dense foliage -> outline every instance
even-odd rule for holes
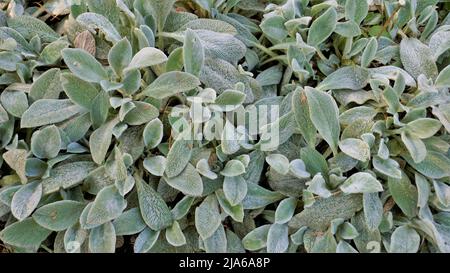
[[[0,232],[3,250],[14,252],[304,252],[450,252],[450,2],[434,0],[76,0],[23,1],[11,0],[0,3]],[[269,106],[280,111],[274,119],[255,111]],[[194,139],[199,126],[213,132]],[[251,125],[257,124],[257,137],[250,136]],[[244,125],[236,122],[240,114],[248,117]],[[279,132],[276,146],[267,142]]]

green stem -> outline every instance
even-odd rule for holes
[[[273,58],[273,57],[277,57],[278,56],[277,54],[273,52],[269,49],[262,45],[254,42],[251,42],[252,46],[256,47],[257,48],[262,51],[268,55]]]

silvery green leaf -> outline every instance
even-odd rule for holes
[[[357,90],[361,89],[367,85],[369,80],[369,71],[365,68],[358,66],[346,66],[340,68],[329,75],[316,87],[320,90],[339,89],[346,89]]]
[[[0,123],[3,123],[8,121],[9,119],[9,118],[8,114],[4,108],[1,104],[0,102]]]
[[[141,179],[136,179],[136,184],[138,196],[139,204],[140,211],[145,223],[152,229],[158,231],[171,226],[173,221],[171,212],[162,198],[153,188]]]
[[[327,174],[328,172],[328,165],[324,157],[318,152],[315,149],[306,147],[301,149],[300,153],[300,157],[304,162],[306,166],[306,170],[312,175],[314,175],[317,173]]]
[[[304,90],[300,90],[295,92],[292,98],[292,108],[294,112],[296,122],[299,129],[305,139],[310,146],[314,145],[316,141],[316,130],[311,120],[310,115],[308,104]]]
[[[412,228],[408,226],[404,225],[399,227],[392,233],[390,245],[390,249],[389,249],[391,253],[416,253],[419,248],[421,240],[419,234]]]
[[[289,160],[284,155],[280,154],[271,154],[266,157],[266,161],[271,167],[272,168],[279,173],[284,175],[288,173],[289,171]]]
[[[56,123],[60,122],[72,117],[80,112],[80,107],[71,103],[70,100],[62,99],[40,99],[32,104],[27,110],[23,113],[21,121],[21,128],[29,128],[38,127],[44,125]]]
[[[321,16],[314,20],[310,27],[308,34],[307,42],[309,45],[316,46],[325,41],[332,33],[335,29],[337,20],[337,13],[335,8],[331,7],[321,15]]]
[[[238,151],[240,148],[239,142],[237,140],[237,133],[235,128],[232,123],[227,120],[226,121],[222,132],[221,139],[221,146],[222,150],[224,153],[229,155],[234,153]]]
[[[41,74],[33,83],[30,90],[30,97],[35,101],[43,98],[50,99],[57,99],[62,89],[60,78],[60,69],[56,68],[52,68]]]
[[[184,170],[188,163],[191,158],[192,148],[192,137],[190,137],[191,130],[185,129],[184,133],[181,133],[172,145],[167,155],[167,159],[165,172],[168,178],[174,177],[180,174]]]
[[[251,251],[258,250],[262,248],[266,247],[268,234],[271,225],[263,225],[251,231],[242,239],[242,241],[244,248]]]
[[[215,193],[220,206],[224,212],[230,216],[235,221],[239,222],[243,222],[244,216],[244,210],[242,204],[232,205],[229,201],[225,196],[224,191],[219,189]]]
[[[369,41],[366,47],[363,52],[361,59],[361,66],[364,67],[368,67],[370,64],[374,59],[376,55],[378,47],[378,43],[376,38],[374,37],[372,37]]]
[[[226,229],[227,247],[227,253],[245,253],[245,250],[242,244],[241,238],[232,231],[228,229]]]
[[[90,109],[92,102],[97,95],[98,91],[93,85],[87,82],[82,80],[74,75],[70,73],[64,73],[60,75],[63,88],[67,96],[75,103],[88,109]]]
[[[288,32],[285,27],[284,25],[286,21],[286,20],[283,16],[277,15],[273,15],[275,16],[268,17],[262,20],[260,27],[263,32],[267,37],[280,41],[286,38],[288,34]]]
[[[3,51],[1,52],[0,53],[0,69],[7,71],[16,71],[17,67],[17,64],[23,59],[18,55],[8,51]]]
[[[440,72],[435,82],[435,86],[438,88],[450,87],[450,64],[440,71]]]
[[[87,52],[81,49],[72,49],[66,48],[61,51],[65,62],[73,74],[83,80],[90,82],[94,82],[98,83],[103,80],[107,80],[107,73],[101,64],[91,55]]]
[[[312,206],[306,208],[301,212],[292,218],[289,223],[289,227],[294,228],[299,228],[302,226],[307,226],[315,230],[325,231],[333,219],[340,218],[346,220],[350,218],[358,211],[362,209],[362,198],[360,194],[352,194],[344,195],[342,194],[337,196],[332,196],[328,198],[323,198],[316,200]]]
[[[203,158],[198,161],[196,165],[196,170],[202,175],[210,179],[215,179],[218,177],[217,174],[212,171],[211,170],[209,164],[207,160]]]
[[[145,47],[135,54],[126,69],[126,70],[130,70],[136,68],[142,68],[155,65],[160,64],[167,61],[167,56],[160,50],[156,48],[150,47]]]
[[[190,164],[189,162],[182,172],[178,175],[170,178],[166,178],[165,181],[172,187],[180,191],[186,195],[195,196],[201,196],[203,191],[203,185],[202,178],[194,167]],[[166,165],[166,170],[167,172],[168,165]]]
[[[92,102],[90,114],[90,118],[92,122],[92,124],[94,128],[98,128],[102,126],[104,124],[108,117],[108,111],[110,107],[109,98],[107,91],[101,90],[93,100]]]
[[[51,125],[35,132],[32,136],[31,141],[31,150],[36,157],[42,158],[46,158],[50,159],[57,156],[61,148],[61,138],[60,133],[58,127]]]
[[[337,154],[337,150],[338,142],[340,131],[340,127],[338,119],[339,111],[336,103],[332,97],[328,94],[322,91],[317,90],[306,86],[305,91],[307,97],[310,115],[312,121],[314,125],[324,139],[330,146],[334,154]]]
[[[158,117],[159,113],[158,109],[156,107],[149,103],[137,101],[133,102],[133,103],[135,107],[132,107],[125,115],[123,119],[123,121],[129,125],[135,126],[137,125],[141,125],[150,121]]]
[[[282,253],[286,251],[288,247],[289,243],[288,230],[288,225],[286,224],[279,224],[275,223],[270,226],[267,237],[267,252],[270,253]]]
[[[11,211],[14,217],[21,221],[30,216],[33,211],[37,207],[42,195],[42,185],[39,180],[34,182],[31,182],[22,186],[14,195],[12,199],[11,206]]]
[[[141,82],[141,74],[139,70],[137,69],[126,71],[123,81],[122,80],[123,88],[127,94],[133,94],[137,91],[139,90]]]
[[[116,244],[116,236],[113,224],[110,221],[104,224],[94,228],[90,231],[89,240],[89,248],[90,252],[95,253],[114,253]]]
[[[337,233],[338,236],[344,239],[346,239],[350,240],[355,238],[360,235],[359,234],[355,227],[351,224],[348,222],[344,222],[343,224],[339,226]]]
[[[166,168],[166,158],[163,156],[158,155],[158,156],[149,157],[145,159],[144,158],[143,164],[144,168],[150,173],[153,175],[158,176],[163,176],[165,168]]]
[[[294,214],[297,203],[297,199],[295,198],[290,197],[285,199],[280,202],[275,212],[275,223],[279,224],[283,224],[288,222],[292,217]]]
[[[246,197],[247,191],[247,183],[240,174],[237,176],[226,176],[224,179],[223,188],[224,194],[226,198],[230,203],[233,207],[237,205]]]
[[[450,131],[450,114],[449,116],[450,110],[450,103],[446,103],[448,104],[442,104],[437,107],[432,107],[432,113],[440,120],[442,124],[449,133]]]
[[[370,159],[370,148],[368,144],[366,142],[359,139],[353,138],[348,138],[344,139],[339,142],[339,147],[342,151],[343,152],[353,158],[357,159],[357,160],[365,162]]]
[[[408,151],[413,159],[415,163],[419,163],[424,160],[427,154],[427,150],[425,145],[421,139],[416,136],[412,135],[409,133],[405,131],[401,133],[401,138]]]
[[[116,236],[137,234],[146,228],[146,224],[143,220],[139,210],[139,208],[133,208],[124,212],[112,222],[116,233]]]
[[[365,220],[369,229],[373,230],[378,229],[379,226],[382,220],[383,214],[383,206],[380,199],[378,195],[378,193],[366,193],[364,194],[363,195],[363,204],[364,214]]]
[[[227,242],[225,230],[223,226],[224,225],[219,225],[219,226],[211,236],[203,240],[205,251],[208,253],[226,253],[227,249]]]
[[[348,19],[353,21],[359,25],[366,17],[368,13],[369,9],[369,6],[367,1],[352,0],[349,0],[345,2],[345,17]]]
[[[418,200],[417,204],[419,208],[423,208],[427,206],[431,191],[431,187],[430,187],[429,183],[425,177],[417,173],[415,175],[415,180],[418,191]]]
[[[104,160],[108,151],[109,147],[111,143],[112,133],[113,128],[116,126],[119,121],[117,118],[114,118],[109,121],[94,131],[91,135],[89,139],[89,144],[93,161],[100,165]]]
[[[310,177],[310,173],[306,171],[306,167],[304,162],[300,159],[295,159],[289,163],[289,170],[291,174],[292,174],[298,178],[302,179],[304,178],[308,178]]]
[[[32,216],[35,221],[41,226],[53,231],[63,231],[77,223],[81,214],[81,213],[85,206],[85,204],[76,201],[68,200],[63,200],[50,203],[45,205],[39,208],[34,212]]]
[[[326,182],[321,173],[317,173],[312,179],[311,181],[306,183],[306,185],[308,185],[307,191],[308,191],[317,195],[323,198],[329,198],[332,194],[328,188],[327,187]]]
[[[80,161],[78,162],[73,162],[60,165],[54,168],[50,172],[50,176],[42,180],[44,194],[55,192],[62,188],[66,189],[72,187],[81,183],[88,175],[90,171],[94,170],[96,166],[94,162],[88,161]]]
[[[442,126],[442,125],[438,120],[429,118],[420,118],[410,122],[405,126],[405,130],[409,133],[414,136],[422,139],[424,138],[428,138],[436,134]]]
[[[183,199],[180,200],[171,211],[174,219],[177,220],[179,220],[183,218],[189,211],[192,205],[195,200],[195,198],[190,196],[184,196]]]
[[[343,240],[342,240],[337,244],[336,253],[357,253],[359,252],[355,249],[350,244]]]
[[[405,215],[411,218],[415,216],[417,212],[418,192],[416,188],[410,181],[407,175],[403,172],[401,179],[393,178],[388,176],[388,184],[389,190],[395,202],[400,208]]]
[[[171,227],[168,227],[165,232],[166,239],[168,242],[170,244],[177,247],[180,246],[185,245],[186,243],[186,239],[182,231],[178,222],[176,221],[174,221]]]
[[[227,162],[223,170],[220,172],[223,176],[228,177],[234,177],[239,176],[245,173],[245,167],[243,163],[241,161],[233,159]]]
[[[359,27],[355,22],[351,21],[347,21],[345,22],[337,22],[334,32],[335,32],[342,36],[348,38],[350,38],[361,35],[361,31]]]
[[[433,184],[436,196],[440,203],[441,203],[446,206],[449,206],[450,204],[450,186],[444,183],[439,181],[433,180]]]
[[[198,77],[201,71],[204,62],[205,54],[204,48],[201,41],[196,32],[189,29],[187,29],[185,33],[184,41],[183,46],[183,59],[184,67],[185,71],[193,75]]]
[[[134,253],[145,253],[147,252],[153,247],[157,240],[160,234],[160,231],[155,231],[147,227],[137,236],[134,246]]]
[[[145,144],[148,148],[152,149],[159,145],[163,137],[163,125],[161,121],[157,118],[156,118],[147,123],[147,124],[144,129],[143,134],[143,139]]]
[[[242,199],[242,204],[245,209],[255,209],[264,207],[281,199],[285,197],[285,196],[277,192],[271,191],[264,188],[260,186],[255,183],[247,183],[247,194],[243,200]]]
[[[223,92],[217,97],[215,101],[215,105],[222,106],[240,105],[241,104],[245,101],[246,95],[243,93],[239,91],[235,90],[226,90]]]
[[[404,157],[410,165],[422,174],[430,178],[437,179],[443,178],[449,176],[450,176],[450,169],[447,167],[450,166],[450,160],[448,157],[441,153],[433,151],[428,151],[426,156],[424,160],[419,163],[415,163],[413,159],[409,155],[404,155]]]
[[[108,60],[109,64],[116,74],[117,75],[121,75],[123,69],[129,65],[131,61],[132,57],[132,50],[131,45],[127,38],[122,39],[116,43],[114,45],[110,50],[108,54]]]
[[[29,40],[33,38],[33,36],[38,35],[44,43],[48,43],[52,42],[58,39],[59,35],[43,21],[31,16],[26,15],[17,16],[11,17],[7,19],[8,27],[12,28],[21,34],[25,38]]]
[[[438,75],[438,70],[436,64],[430,56],[434,56],[433,55],[429,47],[424,44],[416,38],[402,38],[400,45],[400,55],[403,66],[413,77],[417,79],[420,74],[424,74],[428,78],[436,79]]]
[[[0,101],[7,112],[16,117],[20,118],[27,109],[28,107],[28,101],[25,92],[19,91],[13,91],[5,90],[1,93],[0,97]]]
[[[375,169],[376,170],[387,176],[394,178],[400,179],[401,177],[401,173],[398,162],[390,158],[386,159],[383,159],[377,156],[374,156],[372,162]]]
[[[76,224],[68,228],[64,234],[63,242],[64,246],[64,250],[68,253],[80,253],[81,251],[81,247],[87,238],[88,234],[87,230],[83,229],[79,224]]]
[[[188,73],[184,72],[173,71],[165,73],[160,76],[147,87],[142,93],[146,95],[154,98],[161,99],[183,92],[191,90],[195,88],[200,85],[200,81],[194,76]]]
[[[221,219],[219,210],[219,206],[215,195],[208,195],[203,201],[195,210],[195,225],[196,229],[200,236],[203,240],[208,238],[212,236],[217,229],[221,226]]]
[[[17,247],[30,248],[37,250],[42,242],[49,236],[52,231],[44,228],[39,225],[30,217],[25,220],[13,223],[4,228],[0,233],[0,238],[3,243],[9,244]]]
[[[104,16],[100,14],[91,12],[85,12],[80,15],[76,18],[77,22],[78,22],[90,28],[97,28],[101,30],[105,35],[105,38],[109,41],[114,43],[118,42],[121,38],[120,34],[118,32],[112,23]]]
[[[98,193],[91,207],[87,216],[87,224],[96,226],[101,225],[118,217],[121,215],[127,204],[126,200],[123,197],[118,191],[116,187],[111,185],[104,188]]]
[[[152,14],[156,20],[158,31],[163,31],[164,26],[167,18],[175,2],[175,0],[150,0],[145,6],[150,9],[150,10]]]

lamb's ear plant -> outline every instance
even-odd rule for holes
[[[0,209],[2,251],[27,252],[148,252],[450,252],[450,5],[449,1],[383,0],[271,0],[234,1],[228,0],[115,0],[45,1],[38,7],[33,1],[7,0],[0,3]]]

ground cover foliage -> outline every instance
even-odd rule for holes
[[[3,252],[277,252],[450,252],[450,2],[435,0],[178,0],[63,0],[33,1],[12,0],[0,2],[0,237]],[[271,106],[279,108],[279,116],[261,125],[267,114],[250,115],[258,109]],[[236,120],[218,113],[250,114],[244,125],[237,125]],[[212,130],[198,138],[188,138],[196,126]],[[249,138],[250,124],[257,124],[257,137]],[[279,132],[278,144],[270,144],[271,132]],[[202,109],[200,116],[193,114],[195,109]]]

